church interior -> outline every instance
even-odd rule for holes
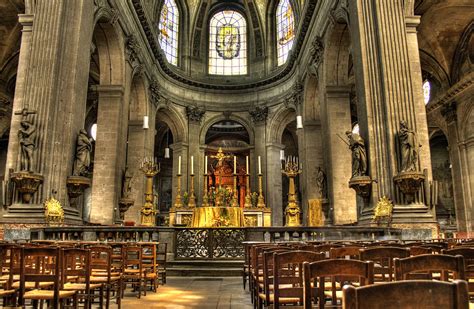
[[[219,308],[474,308],[474,2],[459,0],[0,0],[0,292],[3,307],[30,307]]]

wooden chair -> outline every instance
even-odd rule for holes
[[[370,261],[365,261],[342,259],[333,259],[309,263],[304,263],[304,308],[308,309],[312,308],[312,302],[313,298],[317,301],[320,309],[325,309],[326,298],[330,298],[333,306],[337,306],[338,300],[342,299],[342,291],[337,289],[336,283],[338,280],[341,287],[346,283],[351,283],[356,282],[361,286],[373,283],[374,277],[374,264]],[[332,287],[331,291],[326,291],[325,287],[327,279],[331,279]]]
[[[167,257],[167,243],[159,243],[157,246],[157,255],[156,259],[158,266],[158,283],[163,285],[166,284],[166,277]]]
[[[141,298],[142,290],[144,290],[144,276],[142,254],[143,252],[141,247],[137,245],[132,245],[124,247],[123,274],[123,284],[122,295],[128,283],[131,285],[133,290],[138,291],[137,298]]]
[[[292,251],[290,252],[277,252],[273,253],[273,296],[271,293],[268,300],[273,306],[276,309],[280,308],[280,304],[288,305],[289,304],[302,305],[303,301],[303,287],[304,283],[303,276],[303,263],[306,262],[311,263],[325,259],[325,253],[317,253],[310,251]]]
[[[14,254],[12,253],[15,249],[19,252],[19,248],[10,244],[2,243],[0,246],[0,285],[0,296],[3,300],[3,306],[5,307],[16,303],[16,297],[17,289],[12,287],[13,283],[13,273],[12,268],[13,264],[10,260],[14,259]]]
[[[456,279],[465,280],[464,258],[460,255],[452,256],[451,255],[435,254],[431,255],[421,255],[400,259],[395,259],[395,277],[397,281],[411,279],[433,279],[433,273],[440,273],[439,280],[446,281],[450,280],[449,273],[451,273],[453,278]]]
[[[77,300],[75,291],[68,291],[63,289],[63,282],[61,279],[61,273],[63,272],[61,258],[61,249],[52,247],[47,248],[39,247],[21,248],[20,269],[19,297],[18,302],[20,306],[24,306],[27,299],[31,300],[34,302],[41,301],[45,301],[49,302],[51,307],[59,309],[60,301],[64,307],[65,300],[73,300],[74,304],[74,308],[77,308]],[[53,282],[52,289],[47,290],[39,288],[41,282]],[[34,290],[27,291],[26,286],[27,282],[32,282],[37,286]]]
[[[432,254],[433,252],[432,248],[428,247],[414,246],[410,246],[412,247],[408,247],[410,251],[410,255],[413,256],[429,254]]]
[[[144,294],[146,297],[147,283],[150,283],[151,290],[156,293],[158,285],[158,268],[156,259],[157,253],[157,243],[140,243],[142,250],[142,262],[144,285]]]
[[[362,248],[358,246],[347,246],[345,247],[331,248],[329,252],[329,255],[330,259],[350,258],[351,259],[359,259],[359,250]]]
[[[461,255],[464,259],[466,280],[468,281],[469,293],[470,297],[474,297],[474,248],[466,247],[457,247],[447,250],[443,250],[441,253],[451,255]]]
[[[115,292],[116,302],[119,308],[121,307],[122,287],[122,279],[121,275],[112,275],[112,248],[109,246],[98,246],[89,246],[90,254],[91,275],[90,282],[93,284],[102,284],[106,291],[106,308],[110,308],[110,302],[111,294]],[[100,295],[100,306],[102,309],[103,303],[103,291],[101,288]]]
[[[93,298],[94,290],[102,288],[102,283],[97,283],[91,284],[90,279],[91,277],[90,250],[86,249],[72,248],[62,248],[63,264],[62,280],[64,283],[63,289],[69,291],[76,291],[79,299],[84,299],[84,308],[90,308]]]
[[[394,265],[393,260],[396,258],[405,258],[410,256],[410,251],[408,248],[392,247],[372,247],[364,249],[360,249],[360,260],[365,261],[369,261],[369,260],[374,262],[374,281],[394,281]]]
[[[405,281],[393,282],[361,287],[345,286],[343,289],[343,309],[417,309],[432,308],[455,309],[469,309],[467,290],[467,285],[465,281],[457,280],[453,282],[445,282],[426,280],[409,280]]]
[[[258,301],[258,285],[259,281],[263,281],[263,269],[262,271],[263,263],[263,249],[268,248],[273,248],[278,247],[273,244],[259,244],[257,245],[253,245],[250,249],[250,270],[249,285],[249,289],[251,296],[251,301],[256,305]]]

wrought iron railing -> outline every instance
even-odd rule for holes
[[[211,229],[199,228],[194,229],[180,229],[175,231],[175,259],[243,259],[244,255],[243,241],[245,241],[245,233],[244,229],[235,228],[237,229],[215,228]]]

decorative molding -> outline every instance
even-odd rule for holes
[[[293,85],[292,90],[289,96],[285,99],[284,103],[287,108],[293,108],[298,111],[298,106],[302,105],[304,100],[304,86],[302,82],[298,81]]]
[[[427,112],[431,112],[445,105],[449,102],[453,100],[458,95],[474,85],[474,72],[472,72],[463,79],[454,85],[449,89],[440,97],[438,97],[428,103],[426,107]]]
[[[150,99],[156,107],[157,106],[158,106],[162,98],[160,92],[160,87],[158,83],[155,79],[153,79],[149,86],[149,95]]]
[[[456,121],[457,119],[457,106],[456,102],[453,101],[443,107],[441,111],[442,116],[444,117],[447,123],[448,124],[449,124]]]
[[[302,46],[306,38],[310,24],[318,2],[317,0],[307,0],[306,8],[306,13],[301,20],[301,24],[297,38],[293,45],[294,52],[290,53],[286,64],[282,69],[277,71],[274,75],[266,79],[255,81],[247,84],[229,85],[208,84],[197,80],[193,80],[172,68],[168,65],[164,55],[161,50],[156,39],[156,35],[147,19],[141,0],[131,0],[153,54],[157,60],[159,66],[163,72],[171,78],[177,81],[190,86],[207,89],[224,90],[242,90],[260,87],[271,84],[280,80],[288,77],[289,73],[292,71],[301,52]]]
[[[200,108],[197,106],[187,106],[186,109],[186,114],[190,122],[191,121],[198,122],[200,123],[205,113],[205,109]]]
[[[267,120],[269,109],[268,107],[255,106],[255,107],[249,110],[249,113],[252,118],[253,122],[257,123],[258,122],[262,122]]]
[[[309,73],[316,77],[318,77],[318,71],[321,64],[323,62],[324,46],[323,38],[320,36],[316,36],[313,40],[311,44],[310,51],[311,55],[309,67]]]
[[[96,9],[94,15],[94,20],[96,23],[100,21],[102,17],[112,24],[115,24],[119,18],[119,13],[116,9],[111,7],[108,2],[107,0],[94,0],[94,5],[95,3]]]
[[[125,41],[125,48],[126,54],[129,60],[132,64],[138,63],[142,62],[140,61],[141,51],[140,46],[135,36],[135,35],[132,34],[128,36],[127,37]]]

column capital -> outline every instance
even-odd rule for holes
[[[110,97],[122,97],[124,93],[124,87],[121,85],[96,85],[92,87],[91,87],[93,91],[97,91],[100,97],[105,97],[103,96]]]
[[[22,32],[31,32],[34,18],[34,15],[32,14],[18,14],[19,22],[23,27]]]
[[[421,16],[413,15],[415,16],[406,16],[405,19],[405,23],[408,31],[412,31],[416,32],[416,29],[418,25],[419,25],[421,20]],[[412,28],[413,30],[409,29]]]
[[[328,97],[332,97],[334,98],[341,97],[348,98],[350,94],[351,90],[351,86],[341,86],[331,85],[327,85],[326,88],[326,93]]]
[[[457,121],[457,106],[456,102],[453,101],[444,106],[441,111],[442,116],[443,116],[448,124]]]
[[[282,150],[285,149],[285,145],[278,143],[267,143],[266,146],[266,148],[274,149],[278,150]]]
[[[188,144],[183,142],[177,142],[168,146],[175,152],[177,152],[182,151],[182,150],[187,148],[188,146]]]

